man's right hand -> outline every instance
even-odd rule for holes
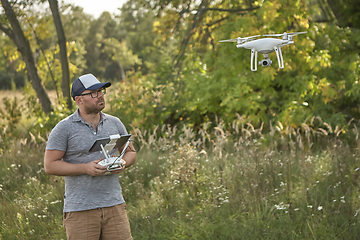
[[[87,163],[83,163],[75,164],[62,161],[63,156],[64,158],[65,151],[53,150],[46,150],[44,158],[44,168],[46,173],[50,175],[65,176],[73,176],[87,174],[93,176],[102,176],[107,172],[107,168],[98,164],[103,158]]]
[[[98,163],[103,160],[102,159],[101,157],[101,159],[90,162],[86,164],[85,165],[86,169],[86,173],[89,175],[94,176],[100,176],[104,175],[107,171],[107,170],[106,166],[99,165]]]

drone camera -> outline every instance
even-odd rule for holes
[[[260,61],[259,64],[260,65],[264,67],[266,67],[271,66],[272,62],[270,59],[264,59]]]

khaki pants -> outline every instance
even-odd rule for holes
[[[63,225],[66,231],[67,236],[69,240],[84,240],[82,239],[91,240],[100,240],[115,240],[113,239],[125,240],[132,239],[130,227],[126,211],[126,203],[110,207],[94,209],[85,211],[74,212],[70,212],[64,213]]]

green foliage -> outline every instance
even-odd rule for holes
[[[5,106],[5,108],[4,110],[0,109],[0,117],[7,122],[8,126],[10,126],[11,129],[15,127],[20,121],[21,117],[21,106],[18,105],[18,101],[16,97],[15,97],[13,101],[12,101],[6,97],[2,99]]]
[[[108,81],[113,80],[119,80],[123,79],[123,69],[127,70],[131,70],[131,66],[133,66],[140,63],[136,55],[132,53],[132,50],[128,48],[127,44],[122,37],[122,30],[112,17],[108,13],[104,13],[97,19],[91,22],[89,30],[83,40],[85,44],[86,53],[85,57],[87,61],[85,71],[93,73],[96,76],[101,79],[106,78]]]
[[[141,62],[136,55],[133,54],[130,48],[128,48],[127,44],[124,40],[124,42],[119,42],[117,39],[113,38],[106,38],[108,39],[104,39],[104,51],[108,53],[112,60],[117,63],[125,69],[129,70],[133,66],[137,64],[141,65]]]
[[[76,109],[70,109],[72,110],[67,109],[66,104],[67,103],[63,103],[58,106],[49,114],[48,115],[44,114],[39,115],[32,128],[31,131],[34,134],[39,134],[39,135],[44,137],[46,135],[45,134],[49,133],[54,126],[61,120],[73,113]]]
[[[47,176],[44,171],[42,161],[43,157],[44,143],[41,144],[24,139],[20,141],[16,140],[1,154],[0,169],[0,216],[2,223],[0,229],[0,237],[3,239],[40,239],[49,239],[54,238],[59,239],[64,238],[64,233],[61,228],[62,220],[62,203],[61,199],[63,195],[63,179]],[[8,142],[8,139],[3,140]]]
[[[236,117],[237,113],[256,124],[264,121],[281,122],[292,125],[298,126],[308,118],[318,116],[330,123],[344,125],[353,117],[358,118],[358,110],[355,106],[358,98],[357,84],[358,80],[359,49],[353,45],[358,42],[359,34],[356,29],[340,28],[332,23],[320,23],[313,21],[317,13],[311,8],[311,2],[291,1],[279,1],[268,2],[228,2],[208,4],[209,9],[200,13],[198,8],[186,4],[192,1],[178,2],[159,1],[154,5],[160,7],[158,11],[161,24],[154,24],[154,30],[164,38],[160,41],[165,44],[171,41],[179,44],[175,52],[168,54],[175,60],[169,64],[175,68],[157,69],[156,74],[159,83],[173,84],[176,96],[168,106],[170,112],[168,122],[173,124],[183,120],[195,126],[210,120],[214,123],[218,116],[230,124]],[[234,44],[216,43],[220,39],[242,37],[259,34],[303,31],[307,30],[308,34],[295,37],[295,44],[283,48],[286,69],[278,70],[275,54],[269,56],[275,61],[271,68],[259,68],[257,72],[250,72],[250,51],[235,48]],[[236,14],[229,10],[252,8],[256,10]],[[223,11],[211,10],[211,7],[225,10]],[[185,15],[185,13],[193,11],[193,15]],[[165,4],[174,8],[164,8]]]
[[[164,121],[168,114],[165,103],[170,101],[171,96],[163,94],[164,90],[170,87],[169,85],[165,86],[160,85],[154,86],[152,81],[142,76],[140,72],[137,72],[125,79],[123,82],[114,84],[109,90],[109,94],[107,94],[107,104],[109,107],[106,111],[118,117],[119,117],[126,126],[130,126],[139,127],[143,129],[153,129],[157,123]]]
[[[140,0],[124,3],[120,16],[112,16],[106,12],[97,19],[93,19],[77,7],[70,4],[64,4],[60,6],[65,31],[67,36],[71,75],[77,76],[86,72],[91,72],[101,79],[116,82],[123,78],[122,67],[131,82],[134,72],[141,71],[141,82],[145,83],[143,92],[146,96],[139,96],[147,100],[153,99],[152,92],[161,92],[162,97],[153,108],[145,102],[146,110],[134,110],[134,106],[142,108],[140,104],[130,103],[122,106],[122,112],[133,112],[128,118],[133,117],[137,123],[148,123],[149,117],[154,120],[143,128],[157,124],[168,123],[174,126],[185,121],[188,125],[196,127],[207,121],[216,122],[217,117],[230,124],[239,114],[255,125],[268,121],[274,123],[280,121],[288,125],[299,127],[305,120],[317,116],[331,124],[345,126],[351,118],[360,119],[357,103],[359,99],[359,29],[355,27],[358,19],[354,14],[356,7],[352,1],[345,5],[341,2],[297,1],[278,0],[272,1],[225,1],[221,2],[201,1],[156,1],[150,2]],[[30,40],[43,82],[48,89],[58,89],[61,77],[56,36],[51,15],[38,12],[29,5],[18,6],[14,3],[14,8],[18,11],[23,29]],[[267,68],[259,67],[257,72],[250,72],[250,51],[243,49],[236,49],[232,43],[218,43],[218,40],[258,34],[279,33],[285,32],[305,31],[309,33],[294,37],[295,44],[282,48],[286,67],[279,71],[274,53],[269,54],[273,61],[273,66]],[[9,68],[0,67],[0,82],[3,78],[4,85],[17,80],[14,71],[24,69],[24,63],[9,39],[1,35],[0,42],[4,44],[3,63]],[[138,96],[129,99],[136,100]]]
[[[30,136],[38,141],[42,141],[47,138],[45,137],[58,122],[74,112],[77,106],[73,106],[73,109],[68,109],[65,100],[62,98],[58,99],[57,98],[58,102],[51,113],[47,114],[44,113],[36,96],[33,89],[28,85],[24,90],[24,94],[25,104],[27,111],[23,111],[23,115],[28,121],[26,128],[26,133],[30,134]]]
[[[0,123],[0,127],[2,131],[0,135],[0,139],[4,136],[9,139],[17,138],[21,136],[22,131],[20,122],[22,117],[22,111],[23,111],[22,107],[18,104],[18,100],[16,97],[12,100],[6,97],[4,98],[3,99],[4,109],[0,108],[0,116],[1,120]],[[0,145],[4,144],[3,141]]]
[[[122,35],[119,39],[125,39],[127,44],[132,51],[140,58],[143,64],[141,66],[141,71],[143,75],[154,72],[154,69],[160,64],[163,59],[163,55],[161,51],[160,52],[161,47],[156,46],[155,43],[160,36],[154,31],[155,15],[156,13],[149,8],[142,6],[141,1],[129,1],[124,3],[121,9],[121,15],[116,17],[120,22],[119,29],[120,27]],[[139,65],[134,65],[136,72]]]
[[[3,46],[3,51],[1,51],[0,56],[0,89],[5,90],[3,89],[13,90],[14,88],[18,89],[24,86],[25,82],[25,77],[23,72],[17,70],[17,63],[18,61],[15,56],[14,52],[16,52],[16,48],[8,41],[11,41],[3,36],[0,36],[0,45]]]

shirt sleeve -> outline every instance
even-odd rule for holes
[[[125,126],[119,118],[117,118],[118,122],[118,128],[121,136],[122,135],[126,135],[128,134],[127,130]]]
[[[68,132],[66,126],[66,124],[62,121],[61,121],[54,127],[50,133],[47,144],[46,149],[47,150],[56,150],[65,151],[67,150],[68,136]]]

